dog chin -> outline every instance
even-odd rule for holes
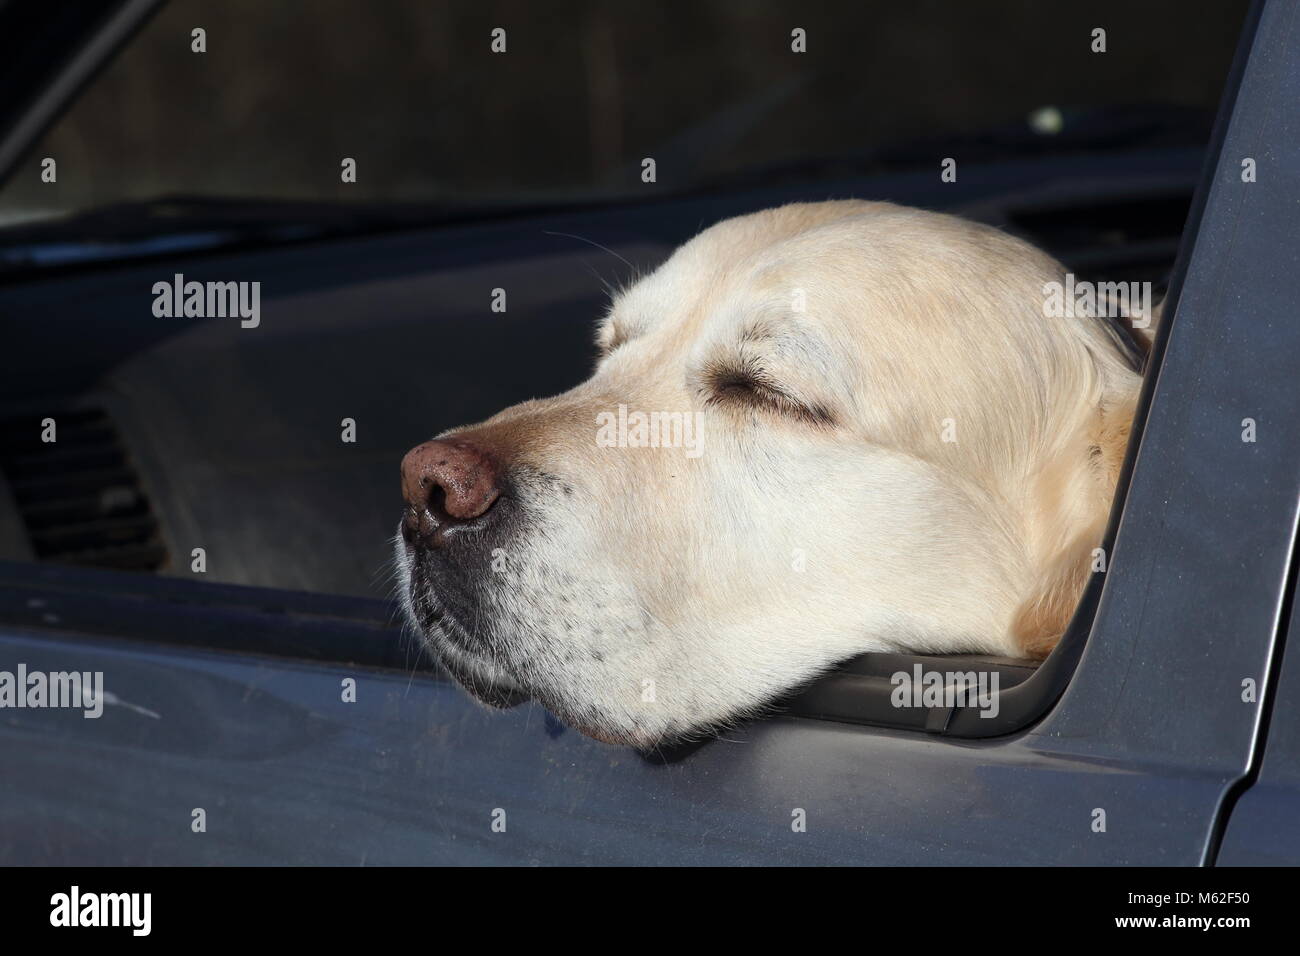
[[[485,676],[451,660],[447,655],[435,655],[440,664],[473,698],[486,705],[495,709],[509,709],[531,699],[531,695],[516,685],[497,678]]]
[[[451,677],[475,699],[488,706],[498,709],[507,709],[531,699],[531,695],[496,667],[464,649],[465,641],[458,624],[444,611],[433,611],[419,598],[410,594],[407,605],[407,617],[419,635],[426,651],[438,664]]]
[[[603,743],[629,747],[642,751],[651,751],[661,746],[666,739],[635,729],[627,730],[594,722],[589,714],[579,717],[562,703],[528,691],[498,668],[479,660],[471,653],[461,649],[461,642],[449,635],[459,626],[444,612],[431,630],[425,625],[417,624],[425,647],[443,669],[474,699],[494,709],[508,709],[529,701],[534,700],[556,715],[561,721],[586,736]]]
[[[497,668],[478,660],[470,653],[460,649],[460,643],[451,635],[459,626],[444,613],[435,626],[420,622],[416,624],[427,651],[450,676],[475,699],[495,709],[508,709],[531,699],[531,695]]]
[[[490,618],[483,607],[468,605],[469,598],[445,587],[435,587],[428,568],[398,541],[398,566],[405,614],[431,657],[476,700],[492,708],[506,709],[531,700],[545,708],[566,725],[595,740],[644,752],[654,751],[678,739],[673,727],[646,726],[635,720],[624,720],[598,703],[573,699],[564,680],[554,677],[540,682],[515,676],[499,642],[493,639]],[[459,622],[468,616],[485,626],[472,632]]]

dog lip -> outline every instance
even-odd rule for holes
[[[445,584],[431,591],[431,587],[427,570],[423,569],[421,555],[412,555],[412,570],[408,589],[409,607],[414,621],[426,638],[426,645],[432,650],[436,649],[428,639],[436,634],[461,653],[480,652],[485,649],[483,639],[472,633],[460,623],[465,616],[455,593],[451,593]],[[424,561],[430,560],[426,553]]]
[[[504,685],[475,674],[450,654],[440,653],[433,645],[426,643],[426,648],[441,668],[474,698],[496,709],[508,709],[532,699],[532,695],[522,687]],[[445,611],[435,611],[439,630],[459,653],[475,661],[481,657],[465,646],[463,630],[453,616]]]
[[[455,649],[456,653],[477,661],[482,657],[474,652],[473,643],[453,613],[445,607],[413,600],[411,610],[423,637],[425,649],[448,674],[475,698],[490,706],[504,709],[528,701],[532,697],[521,688],[499,685],[475,674],[455,660],[452,654],[440,652],[437,642],[431,639],[435,633]]]
[[[430,542],[435,546],[439,546],[443,544],[450,538],[484,530],[488,522],[484,516],[464,521],[445,521],[437,525],[429,537]]]
[[[484,678],[471,675],[469,671],[446,656],[436,655],[438,663],[463,689],[480,702],[497,709],[509,709],[532,699],[531,694],[521,688],[507,686],[492,682]]]
[[[427,601],[419,601],[412,595],[412,608],[418,624],[425,633],[439,632],[451,643],[458,648],[462,649],[466,646],[465,633],[454,616],[445,606]]]
[[[440,547],[446,544],[448,540],[465,534],[486,531],[491,523],[495,509],[499,509],[502,502],[510,498],[503,493],[497,495],[493,510],[469,519],[448,518],[440,520],[428,509],[418,510],[412,507],[405,510],[400,525],[400,534],[410,553],[421,546]]]

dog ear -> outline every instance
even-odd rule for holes
[[[1131,392],[1100,407],[1089,434],[1087,446],[1086,500],[1080,503],[1087,517],[1082,530],[1074,534],[1044,565],[1036,582],[1013,616],[1011,628],[1012,637],[1026,656],[1041,659],[1053,649],[1069,625],[1090,575],[1096,570],[1104,570],[1106,563],[1098,564],[1098,550],[1102,545],[1114,491],[1127,449],[1138,394],[1135,387]]]
[[[1135,320],[1130,317],[1127,321],[1128,327],[1132,335],[1142,348],[1144,357],[1149,356],[1157,328],[1162,320],[1165,303],[1164,299],[1153,307],[1148,321],[1141,324],[1135,324]]]
[[[1163,299],[1160,303],[1151,308],[1149,317],[1137,317],[1129,315],[1119,315],[1119,321],[1123,323],[1140,352],[1144,365],[1149,356],[1154,340],[1156,331],[1162,319],[1165,302]]]
[[[1096,319],[1109,334],[1118,350],[1139,370],[1144,369],[1153,344],[1156,331],[1161,320],[1165,302],[1149,307],[1144,314],[1133,314],[1128,296],[1119,299],[1111,292],[1104,293],[1099,289]]]
[[[1040,659],[1046,657],[1059,641],[1068,626],[1086,584],[1093,562],[1093,551],[1100,543],[1104,526],[1076,536],[1042,571],[1031,596],[1022,603],[1014,615],[1011,629],[1014,640],[1026,657]]]

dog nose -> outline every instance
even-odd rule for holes
[[[410,450],[403,459],[401,469],[403,495],[409,507],[404,527],[408,532],[429,536],[441,525],[451,522],[472,520],[486,513],[500,495],[498,466],[486,452],[462,437],[428,441]]]

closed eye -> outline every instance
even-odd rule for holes
[[[759,368],[712,367],[705,372],[706,402],[715,405],[737,405],[772,412],[820,426],[834,425],[834,417],[826,407],[801,401]]]

